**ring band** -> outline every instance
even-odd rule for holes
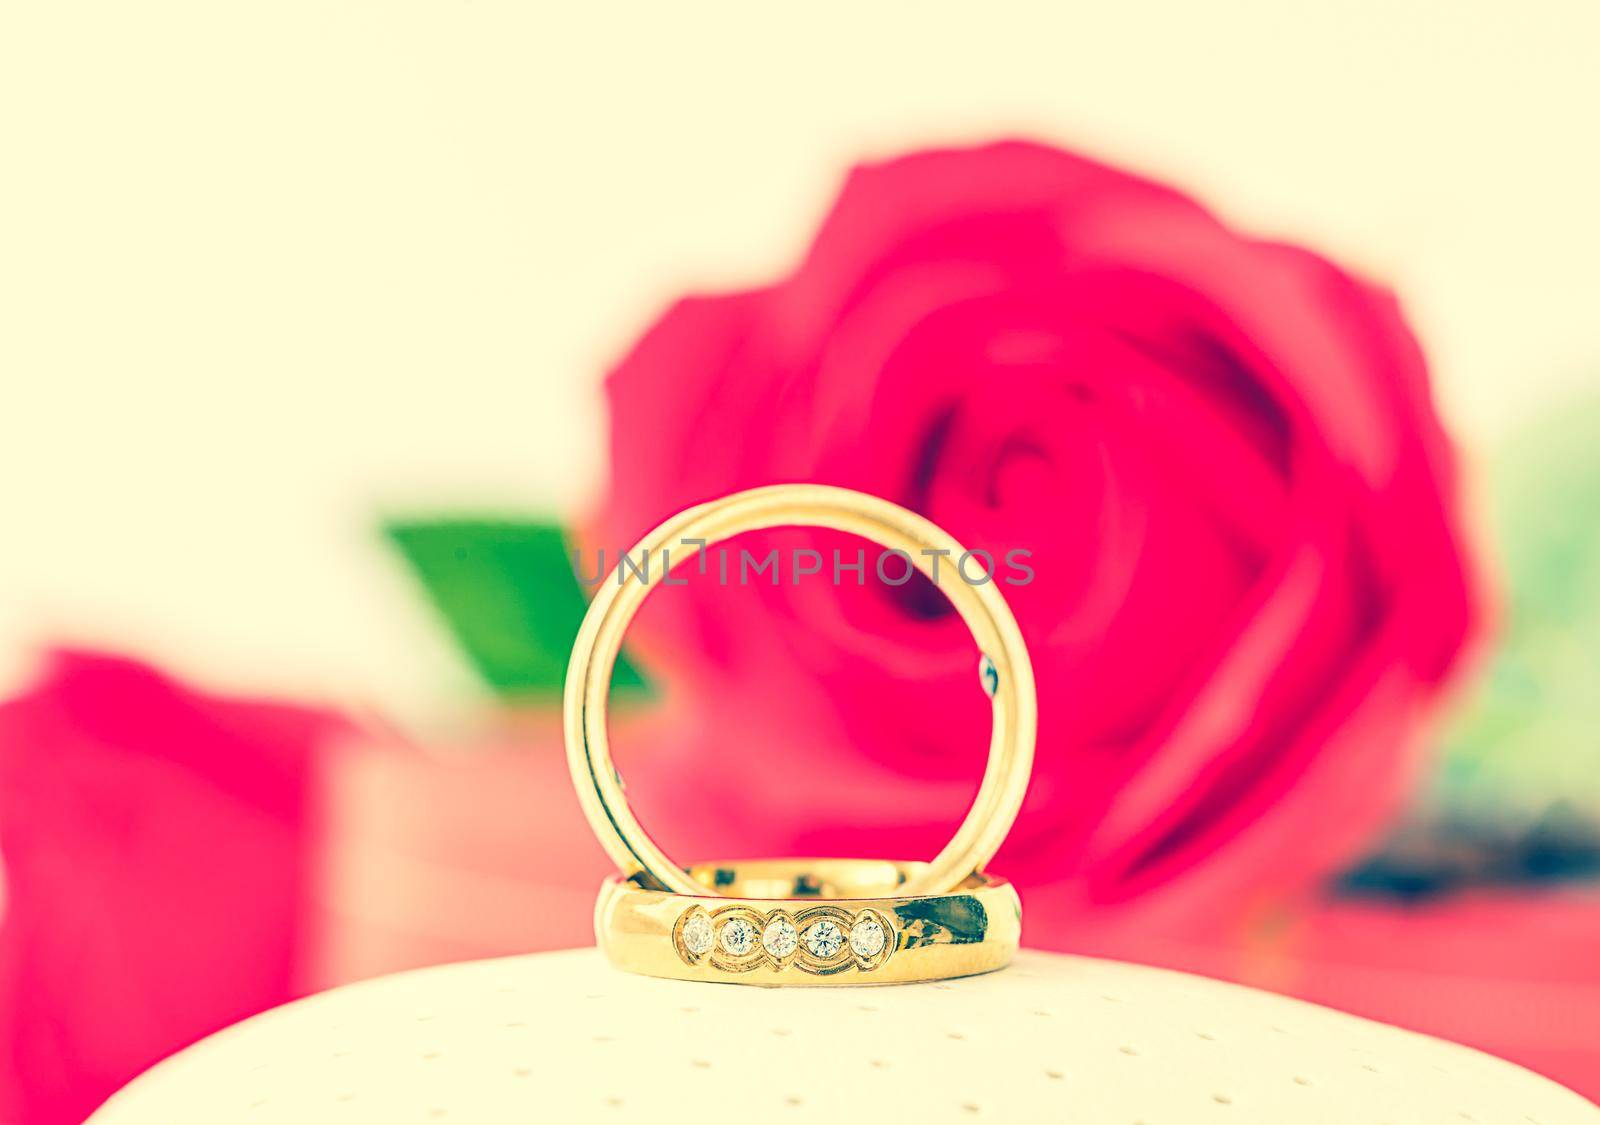
[[[843,488],[806,484],[785,484],[752,489],[690,508],[657,527],[629,554],[643,559],[643,566],[618,567],[595,594],[574,644],[565,685],[564,728],[570,769],[584,811],[598,839],[626,878],[641,877],[650,885],[681,895],[715,894],[693,880],[654,843],[631,812],[612,758],[605,721],[612,672],[626,629],[650,590],[648,575],[666,576],[677,561],[740,533],[783,526],[826,527],[852,533],[903,553],[946,594],[972,633],[980,651],[980,682],[992,700],[992,727],[988,761],[973,804],[951,840],[927,865],[918,867],[904,890],[917,895],[951,890],[985,866],[1005,839],[1020,807],[1030,776],[1036,730],[1036,699],[1031,666],[1017,623],[993,582],[970,584],[949,561],[967,554],[962,546],[930,521],[891,502]]]
[[[904,888],[926,873],[927,864],[864,860],[763,860],[700,865],[689,870],[700,893],[686,896],[642,888],[637,881],[613,876],[603,884],[595,912],[596,940],[614,966],[631,972],[672,979],[775,986],[852,986],[938,980],[993,971],[1009,964],[1020,939],[1020,903],[1015,889],[1005,879],[973,874],[954,890],[938,894],[906,894]]]

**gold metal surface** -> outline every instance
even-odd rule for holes
[[[970,585],[955,566],[922,552],[946,552],[946,559],[960,558],[965,548],[928,520],[886,500],[839,487],[787,483],[741,492],[688,509],[657,527],[629,554],[644,565],[615,569],[596,592],[575,642],[565,683],[564,726],[571,774],[590,825],[625,877],[638,877],[640,884],[684,895],[720,894],[696,883],[655,844],[632,813],[612,759],[606,728],[606,709],[612,672],[627,627],[652,587],[646,575],[661,577],[696,553],[684,543],[704,542],[702,550],[743,532],[785,526],[820,526],[852,533],[902,552],[945,593],[970,629],[979,647],[981,680],[992,701],[992,726],[988,761],[973,805],[947,846],[910,879],[906,892],[920,894],[954,889],[991,859],[1007,835],[1023,799],[1031,770],[1036,729],[1036,701],[1031,665],[1016,622],[994,582]]]
[[[768,987],[866,985],[938,980],[993,971],[1009,963],[1020,939],[1020,903],[1014,888],[1003,879],[974,874],[953,890],[937,894],[908,894],[904,889],[926,875],[927,864],[871,860],[789,859],[698,865],[687,873],[700,891],[691,897],[643,888],[637,881],[613,877],[604,882],[595,911],[597,943],[615,966],[631,972],[683,980],[751,984]],[[699,945],[688,938],[698,926]]]

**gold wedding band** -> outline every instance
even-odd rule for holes
[[[564,725],[570,770],[588,821],[609,856],[635,885],[697,898],[718,893],[687,874],[654,843],[631,812],[612,758],[606,728],[606,710],[612,673],[626,629],[650,590],[649,575],[666,576],[675,564],[739,533],[784,526],[826,527],[858,535],[906,557],[944,592],[973,634],[980,651],[980,682],[992,700],[992,727],[988,761],[973,804],[949,843],[926,865],[908,866],[902,893],[915,896],[953,891],[983,869],[1005,839],[1020,807],[1030,776],[1036,730],[1036,699],[1030,661],[1014,618],[992,581],[973,585],[950,560],[966,556],[965,548],[930,521],[891,502],[843,488],[809,484],[784,484],[742,491],[686,510],[651,531],[629,554],[643,564],[614,569],[592,601],[573,647],[565,686]]]
[[[596,939],[614,965],[632,972],[677,979],[765,985],[853,985],[937,980],[991,971],[1009,963],[1020,938],[1020,901],[1009,883],[982,873],[1014,823],[1028,783],[1034,748],[1037,710],[1031,668],[1017,623],[993,584],[970,584],[960,566],[938,567],[939,558],[966,557],[964,549],[934,524],[888,501],[840,488],[816,485],[779,485],[742,492],[689,509],[655,529],[627,555],[640,560],[614,570],[589,607],[572,652],[565,689],[564,724],[571,773],[590,826],[623,873],[605,881],[595,908]],[[949,843],[929,863],[894,863],[878,860],[763,860],[680,868],[652,841],[631,812],[611,756],[605,723],[610,681],[626,628],[649,592],[649,574],[669,575],[674,549],[682,560],[742,532],[792,525],[827,527],[861,536],[901,554],[940,587],[958,611],[978,643],[980,682],[993,703],[989,759],[971,808]]]
[[[647,889],[634,880],[612,877],[603,885],[596,908],[597,941],[613,965],[631,972],[673,979],[759,985],[853,986],[939,980],[993,971],[1010,962],[1020,938],[1020,903],[1015,889],[1003,879],[972,874],[953,889],[939,894],[910,894],[905,889],[926,876],[927,864],[866,860],[812,860],[745,861],[695,866],[688,873],[699,893],[683,895]]]

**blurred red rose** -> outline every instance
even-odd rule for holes
[[[1031,550],[1032,584],[1003,587],[1030,643],[1042,703],[1038,757],[1029,802],[996,866],[1026,886],[1059,892],[1033,921],[1065,925],[1089,904],[1128,900],[1185,879],[1217,907],[1303,885],[1364,841],[1410,780],[1415,729],[1467,637],[1475,613],[1457,520],[1453,454],[1431,403],[1424,357],[1390,296],[1304,249],[1242,237],[1180,192],[1049,147],[1013,142],[974,150],[925,152],[855,171],[799,268],[771,287],[675,304],[610,375],[613,476],[588,545],[621,549],[682,507],[744,487],[797,479],[849,486],[893,499],[931,517],[970,548]],[[678,745],[682,782],[649,802],[657,825],[750,850],[932,854],[976,780],[989,722],[966,630],[928,584],[884,585],[868,576],[720,586],[714,572],[652,596],[633,635],[646,661],[686,707]],[[844,550],[852,562],[859,542],[822,533],[779,532],[773,541]]]
[[[172,1050],[299,993],[312,865],[311,800],[313,751],[342,725],[328,713],[276,704],[221,699],[192,692],[139,664],[108,657],[61,653],[36,689],[0,707],[0,853],[4,860],[4,902],[0,925],[0,1120],[43,1125],[77,1123],[120,1085]]]

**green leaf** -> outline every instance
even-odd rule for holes
[[[1345,891],[1419,897],[1474,886],[1600,879],[1600,638],[1600,472],[1600,398],[1568,402],[1532,422],[1494,453],[1489,463],[1489,522],[1498,569],[1506,585],[1496,649],[1485,675],[1445,732],[1438,769],[1419,801],[1379,850],[1343,879]]]
[[[574,572],[565,536],[559,526],[533,521],[450,519],[390,522],[383,528],[388,539],[399,549],[476,670],[502,696],[515,697],[558,695],[561,690],[570,651],[588,603]],[[619,657],[613,677],[614,690],[643,689],[646,682],[625,657]]]
[[[1434,800],[1453,809],[1522,810],[1535,815],[1560,802],[1600,818],[1600,691],[1600,520],[1600,441],[1600,398],[1568,402],[1519,431],[1490,461],[1491,525],[1508,589],[1497,650],[1486,677],[1450,732]]]

